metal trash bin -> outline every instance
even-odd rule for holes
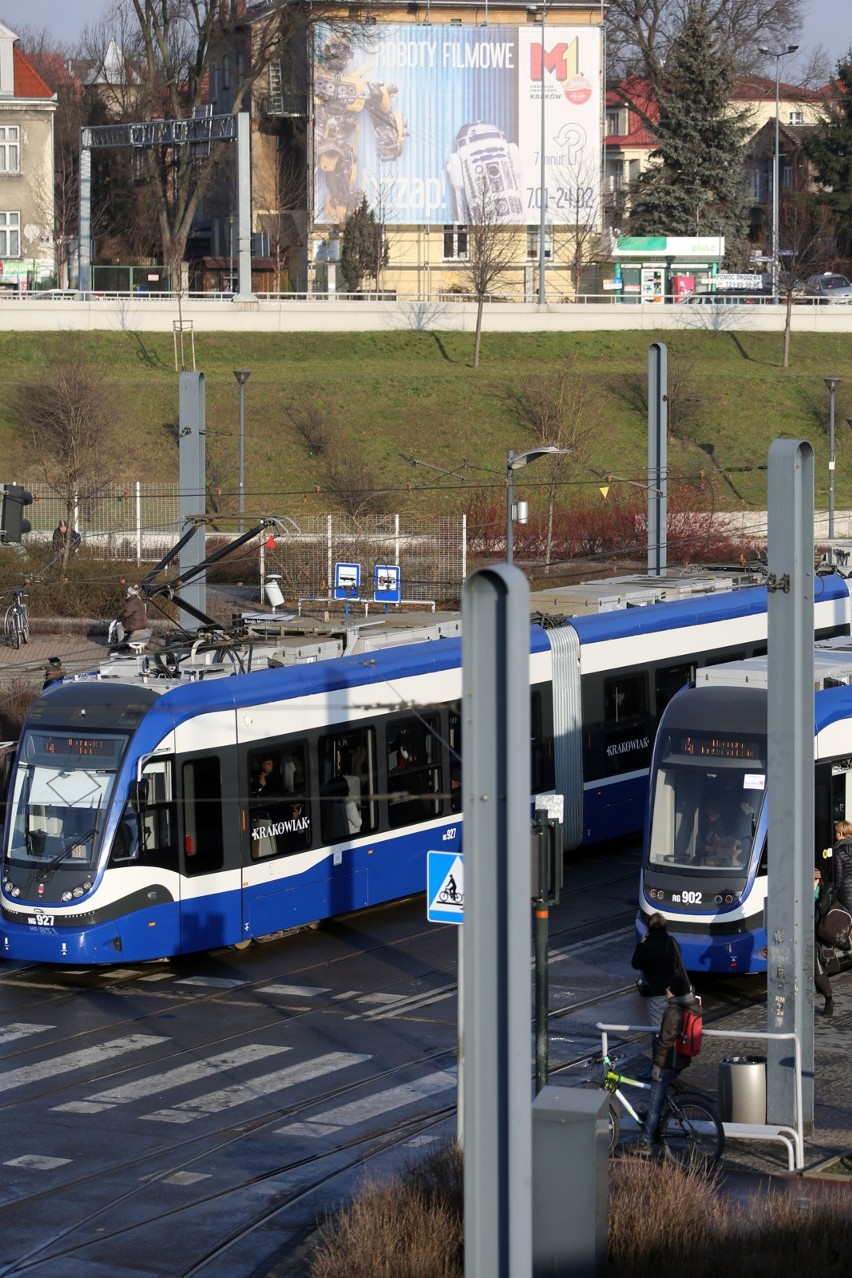
[[[758,1125],[766,1124],[766,1057],[738,1056],[721,1061],[718,1067],[718,1088],[719,1104],[722,1121]]]

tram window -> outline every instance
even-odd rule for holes
[[[372,832],[376,827],[376,760],[375,729],[338,731],[320,737],[318,743],[318,757],[321,812],[321,834],[323,843],[332,843]]]
[[[655,674],[655,705],[656,715],[660,715],[677,691],[690,684],[695,679],[695,663],[685,663],[680,665],[658,668]]]
[[[251,854],[253,860],[303,851],[311,846],[313,839],[310,799],[310,781],[307,743],[303,740],[297,740],[255,751],[249,754]]]
[[[639,675],[622,675],[604,680],[604,717],[607,722],[619,723],[632,717],[648,713],[647,677],[643,674]]]
[[[224,844],[221,793],[222,789],[220,767],[218,757],[208,756],[184,762],[182,773],[185,822],[185,839],[184,844],[186,872],[190,875],[208,873],[221,869],[224,863]]]
[[[146,865],[176,868],[175,820],[176,815],[173,786],[173,765],[171,759],[150,759],[143,771],[143,779],[148,782],[145,802],[138,809],[129,801],[125,807],[110,856],[110,864],[130,864],[142,859]],[[141,848],[138,840],[141,831]]]
[[[441,812],[442,775],[440,761],[440,742],[438,718],[431,715],[420,717],[406,717],[388,723],[386,760],[389,792],[388,820],[390,827],[395,828],[429,819]]]
[[[531,791],[536,794],[553,789],[555,784],[555,777],[553,753],[553,737],[551,723],[551,705],[540,689],[532,689],[531,694]]]
[[[448,729],[450,792],[450,806],[452,812],[459,812],[462,807],[461,771],[462,767],[462,731],[461,718],[457,708],[449,710]]]

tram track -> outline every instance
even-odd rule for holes
[[[381,1159],[394,1149],[444,1123],[455,1112],[455,1104],[431,1106],[427,1112],[380,1128],[337,1144],[332,1154],[326,1151],[275,1165],[269,1169],[164,1212],[144,1216],[114,1229],[99,1228],[85,1239],[78,1238],[79,1231],[107,1218],[145,1191],[142,1185],[112,1199],[45,1240],[11,1265],[0,1266],[0,1278],[32,1272],[42,1266],[80,1255],[92,1247],[117,1243],[142,1229],[168,1221],[178,1222],[184,1214],[220,1205],[223,1219],[229,1218],[227,1203],[248,1190],[314,1167],[319,1171],[283,1202],[277,1202],[257,1212],[208,1247],[191,1265],[174,1270],[175,1278],[200,1278],[214,1261],[227,1260],[230,1252],[237,1256],[249,1237],[289,1212],[305,1210],[311,1199],[356,1168]],[[632,983],[608,989],[590,998],[578,1000],[551,1014],[551,1020],[604,1005],[632,990]],[[283,1110],[261,1123],[234,1125],[217,1133],[218,1149],[260,1133],[265,1127],[287,1116]],[[209,1151],[202,1150],[174,1161],[155,1177],[163,1181],[189,1168]],[[290,1110],[291,1115],[324,1103],[364,1084],[354,1084],[350,1087],[334,1089]],[[589,1065],[592,1058],[584,1051],[551,1070],[552,1077]],[[712,1022],[723,1021],[735,1008],[722,1003],[713,1008]],[[454,1048],[429,1055],[429,1062],[454,1055]],[[0,1211],[0,1223],[7,1210],[20,1210],[20,1201],[7,1204]],[[644,1037],[641,1033],[624,1036],[625,1047]],[[400,1073],[397,1065],[374,1079]],[[56,1247],[70,1235],[76,1240],[68,1247]],[[191,1142],[179,1142],[175,1150],[184,1150]]]
[[[376,1032],[378,1047],[354,1076],[319,1085],[312,1094],[252,1117],[218,1122],[205,1110],[204,1132],[171,1129],[155,1147],[115,1162],[105,1161],[45,1186],[17,1193],[0,1206],[0,1224],[13,1235],[37,1220],[38,1243],[0,1264],[0,1276],[29,1273],[96,1255],[95,1264],[133,1240],[142,1239],[143,1252],[166,1229],[202,1239],[192,1263],[186,1258],[171,1271],[187,1278],[233,1258],[229,1274],[248,1275],[239,1258],[241,1246],[267,1224],[278,1233],[290,1214],[296,1232],[323,1210],[323,1195],[358,1167],[378,1165],[398,1147],[443,1126],[455,1110],[445,1093],[423,1098],[416,1115],[394,1121],[376,1114],[360,1129],[346,1129],[316,1150],[301,1147],[288,1157],[275,1157],[275,1128],[307,1121],[333,1107],[377,1093],[389,1083],[452,1067],[456,1060],[455,1017],[451,1042],[447,1042],[448,1017],[428,1015],[435,1004],[455,998],[455,956],[446,931],[439,945],[434,926],[402,926],[398,913],[390,920],[389,937],[365,935],[363,914],[349,936],[344,922],[335,920],[321,956],[264,945],[262,973],[232,951],[213,952],[186,963],[132,965],[117,978],[98,971],[57,977],[57,969],[32,965],[0,972],[0,992],[7,991],[14,1010],[5,1021],[67,1020],[81,994],[89,999],[90,1022],[43,1043],[6,1041],[2,1070],[19,1070],[48,1051],[54,1059],[127,1030],[169,1037],[167,1022],[186,1013],[186,1035],[228,1017],[228,1031],[186,1042],[176,1040],[150,1064],[150,1071],[176,1072],[205,1056],[277,1033],[279,1042],[309,1042],[330,1034],[341,1046],[342,1021],[352,1020],[356,1036]],[[79,1080],[71,1075],[4,1101],[0,1111],[10,1115],[19,1102],[42,1114],[59,1098],[97,1095],[141,1074],[139,1059],[89,1068]],[[600,919],[565,925],[553,921],[550,958],[555,967],[575,953],[601,947],[615,924],[625,940],[634,914],[632,907],[607,916],[605,934]],[[593,998],[572,998],[553,1018],[600,1005],[632,988],[619,984]],[[240,974],[229,987],[165,989],[165,984],[188,979],[220,979],[225,970]],[[402,1043],[414,1037],[439,1039],[433,1046],[389,1059],[380,1042]],[[267,1006],[264,990],[277,984],[283,989],[316,988],[309,1006],[288,995]],[[131,1001],[131,1008],[112,1019],[113,996]],[[259,1207],[250,1197],[265,1190],[276,1200]],[[63,1222],[45,1236],[44,1222],[58,1215]],[[209,1176],[214,1166],[217,1180],[205,1193],[201,1174]],[[76,1119],[61,1119],[56,1131],[73,1130]],[[223,1231],[203,1223],[212,1215],[222,1221]],[[170,1178],[193,1186],[170,1191]],[[396,997],[394,1002],[370,1005],[370,998]],[[150,984],[144,979],[162,971],[165,979]],[[235,1172],[222,1184],[220,1166]],[[600,888],[596,883],[585,890],[587,901]],[[133,1124],[133,1109],[117,1111]],[[22,991],[32,996],[24,1006],[17,996]],[[257,1162],[270,1159],[272,1163],[258,1171]],[[248,1164],[254,1174],[238,1174]],[[634,870],[618,878],[635,879]]]

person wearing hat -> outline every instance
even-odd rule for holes
[[[128,585],[124,605],[117,619],[119,642],[124,642],[133,638],[135,632],[148,630],[148,621],[145,605],[140,593],[139,585]]]
[[[43,691],[54,683],[62,680],[65,676],[65,672],[63,667],[61,658],[57,656],[52,656],[48,658],[45,668],[45,675],[43,685]]]

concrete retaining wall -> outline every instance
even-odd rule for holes
[[[172,332],[178,320],[191,324],[193,332],[359,332],[397,330],[474,333],[477,307],[469,302],[334,300],[322,295],[293,299],[264,299],[252,302],[198,298],[184,298],[180,312],[175,299],[154,297],[107,297],[91,301],[41,300],[23,295],[0,297],[0,331],[85,331]],[[599,302],[545,305],[495,302],[485,306],[484,332],[532,332],[643,331],[772,332],[782,336],[785,308],[763,305],[693,307],[684,305],[617,304]],[[793,333],[823,333],[852,332],[852,306],[798,306],[792,310]]]

